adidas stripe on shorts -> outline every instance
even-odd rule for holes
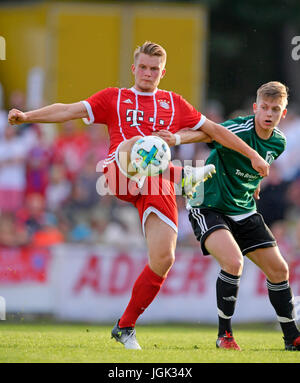
[[[225,229],[230,231],[235,239],[243,255],[245,255],[259,248],[264,248],[277,246],[276,240],[269,228],[265,223],[261,214],[256,213],[244,219],[237,221],[235,221],[227,216],[210,208],[191,208],[189,211],[189,218],[195,235],[200,244],[204,256],[209,254],[205,246],[205,242],[208,236],[215,231],[221,229]]]

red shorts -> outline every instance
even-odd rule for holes
[[[146,177],[143,185],[140,188],[135,181],[125,176],[119,169],[118,164],[114,161],[104,166],[104,173],[108,187],[113,194],[122,201],[126,201],[131,203],[138,209],[139,215],[142,225],[144,235],[144,225],[148,215],[152,212],[156,214],[162,220],[173,228],[177,233],[178,220],[178,216],[176,199],[174,185],[170,180],[162,176]]]

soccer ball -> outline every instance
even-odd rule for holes
[[[166,142],[159,137],[155,136],[146,136],[136,141],[132,148],[131,153],[131,163],[134,169],[140,174],[146,176],[156,176],[164,172],[167,168],[171,159],[171,153],[170,148]]]

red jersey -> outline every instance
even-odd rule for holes
[[[83,101],[88,113],[89,118],[83,121],[88,124],[95,123],[102,123],[107,125],[110,138],[109,158],[111,158],[116,149],[121,142],[138,135],[144,136],[151,135],[154,131],[165,130],[169,130],[174,133],[183,128],[199,129],[205,121],[206,118],[181,96],[173,92],[158,89],[151,93],[137,91],[134,87],[129,89],[125,88],[107,88],[100,91]]]

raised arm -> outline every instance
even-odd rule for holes
[[[32,111],[24,112],[17,109],[13,109],[9,111],[8,118],[8,122],[13,125],[25,123],[51,123],[56,122],[58,123],[81,118],[87,118],[88,116],[87,110],[82,102],[76,102],[78,103],[67,104],[57,103],[38,109]]]
[[[201,126],[201,130],[208,135],[214,140],[218,142],[222,145],[236,151],[249,158],[251,162],[253,168],[263,177],[269,175],[269,164],[252,148],[236,135],[221,125],[207,119],[203,125]]]
[[[180,143],[183,144],[199,142],[210,142],[213,140],[218,142],[222,145],[236,151],[249,158],[254,169],[263,177],[269,175],[269,165],[259,154],[236,135],[225,128],[221,125],[215,123],[207,119],[201,127],[201,130],[182,129],[175,134],[180,135]],[[176,141],[176,136],[169,131],[163,130],[155,133],[166,141],[171,146],[175,145]]]

